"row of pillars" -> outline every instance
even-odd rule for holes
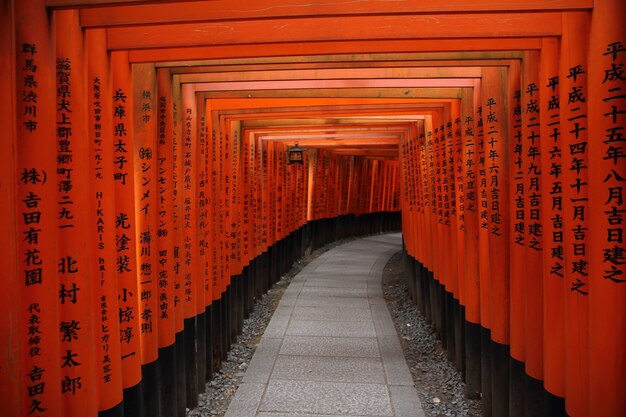
[[[127,51],[107,52],[105,30],[81,31],[76,10],[64,10],[48,15],[43,8],[31,8],[27,1],[17,1],[1,14],[2,88],[11,99],[2,101],[2,231],[1,266],[5,276],[0,305],[2,349],[0,355],[0,415],[15,416],[185,416],[185,408],[193,408],[206,383],[219,368],[253,304],[305,252],[336,238],[399,228],[399,163],[330,153],[323,149],[308,152],[302,165],[287,165],[286,145],[259,139],[242,128],[240,121],[221,115],[218,102],[198,98],[191,84],[179,84],[168,70],[151,64],[129,65]]]
[[[626,213],[623,193],[626,182],[626,39],[624,35],[625,3],[597,1],[592,14],[564,15],[562,38],[543,38],[541,50],[525,52],[523,58],[501,67],[483,67],[480,83],[447,109],[428,118],[414,137],[401,141],[403,233],[409,262],[411,292],[447,348],[449,356],[463,372],[470,396],[482,395],[484,416],[560,415],[616,417],[626,415],[626,298],[624,223]]]

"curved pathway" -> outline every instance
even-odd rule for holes
[[[424,416],[395,328],[383,297],[381,283],[382,271],[389,258],[401,248],[401,235],[397,233],[369,237],[347,243],[325,253],[309,264],[294,278],[282,298],[257,348],[252,360],[227,412],[226,417],[307,417]]]

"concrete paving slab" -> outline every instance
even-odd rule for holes
[[[367,289],[368,287],[367,282],[365,282],[361,279],[357,280],[346,280],[339,277],[334,278],[311,278],[307,279],[304,283],[304,288],[318,287],[331,288],[346,288]]]
[[[279,306],[275,311],[273,316],[264,333],[264,336],[272,338],[281,338],[283,337],[288,326],[291,314],[293,307],[287,307]]]
[[[328,414],[320,415],[322,414],[299,413],[281,413],[265,412],[261,412],[257,415],[260,417],[371,417],[369,416],[359,416],[343,414],[339,415],[340,414]]]
[[[372,322],[351,322],[329,321],[305,320],[291,320],[286,331],[286,335],[309,336],[351,337],[376,337],[375,329]]]
[[[380,357],[380,353],[377,338],[326,337],[298,336],[285,336],[279,353],[287,355],[307,355],[322,356],[349,357],[367,357],[376,358]]]
[[[345,307],[364,308],[368,308],[369,304],[367,298],[341,297],[332,297],[310,296],[305,297],[299,297],[296,302],[296,306],[309,307]]]
[[[417,392],[414,387],[404,386],[390,386],[389,388],[391,396],[392,405],[394,409],[394,415],[397,417],[426,417],[426,416],[419,400]]]
[[[357,308],[335,307],[301,307],[299,306],[294,308],[292,315],[292,319],[297,320],[319,320],[354,321],[372,321],[372,315],[369,308]]]
[[[383,365],[387,376],[387,381],[388,385],[396,385],[413,386],[413,380],[409,370],[399,341],[397,335],[392,336],[378,336],[379,347],[383,361]]]
[[[397,334],[393,321],[386,305],[387,304],[372,304],[371,307],[371,312],[374,324],[375,329],[378,336],[396,336]]]
[[[255,417],[266,387],[266,384],[248,383],[243,382],[238,388],[224,417]]]
[[[279,355],[275,363],[271,378],[274,379],[316,381],[345,382],[363,382],[385,384],[385,376],[381,359],[377,358],[358,358],[323,356],[301,356]]]
[[[268,381],[272,372],[275,362],[281,348],[283,342],[283,338],[277,338],[263,337],[261,341],[257,347],[243,378],[243,382],[258,383],[266,384]]]
[[[386,386],[382,384],[343,383],[338,382],[294,381],[271,380],[260,406],[259,411],[292,412],[327,414],[363,414],[371,416],[393,416],[388,390]]]
[[[363,298],[367,297],[367,289],[361,288],[334,288],[312,287],[305,287],[300,290],[300,294],[304,296],[308,296],[331,297],[358,297]]]

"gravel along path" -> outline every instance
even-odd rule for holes
[[[257,346],[285,290],[295,276],[309,263],[325,252],[331,249],[354,239],[348,239],[331,243],[317,250],[296,262],[288,273],[283,276],[261,299],[257,300],[249,318],[244,321],[242,332],[228,353],[227,361],[222,363],[222,369],[214,375],[213,379],[206,384],[206,392],[199,395],[199,406],[187,412],[187,417],[223,417],[228,408],[231,400],[243,378]]]
[[[383,290],[386,301],[402,343],[405,356],[411,372],[424,410],[427,416],[481,416],[480,407],[480,400],[469,400],[464,397],[464,384],[459,373],[451,363],[447,360],[446,353],[442,348],[440,342],[436,339],[432,329],[426,322],[411,299],[407,287],[404,276],[405,272],[402,257],[402,252],[397,252],[390,259],[386,265],[383,274]]]

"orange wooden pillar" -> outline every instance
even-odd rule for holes
[[[78,11],[69,10],[55,12],[56,34],[56,87],[57,121],[56,126],[57,192],[58,256],[60,319],[59,323],[61,350],[61,389],[64,415],[82,414],[93,417],[97,412],[95,366],[92,336],[94,319],[96,315],[92,271],[89,265],[92,260],[88,245],[93,236],[88,214],[84,208],[89,207],[89,197],[84,191],[92,187],[89,174],[87,132],[87,118],[85,68],[82,33],[80,29]]]
[[[94,334],[97,339],[96,363],[98,410],[120,414],[123,408],[121,355],[120,338],[120,323],[115,313],[118,309],[118,286],[116,268],[115,196],[112,98],[111,79],[111,69],[106,48],[106,35],[104,30],[96,29],[86,32],[85,39],[88,61],[87,67],[89,148],[90,158],[90,177],[93,181],[93,189],[91,193],[91,213],[95,213],[91,266],[94,279],[94,298],[97,304],[94,326]]]
[[[230,281],[230,312],[231,316],[230,325],[230,335],[231,343],[235,342],[240,327],[243,321],[243,314],[242,305],[239,299],[242,286],[241,235],[241,210],[240,203],[241,199],[240,195],[241,191],[240,176],[241,148],[241,127],[239,122],[235,121],[227,121],[226,128],[229,133],[229,154],[230,168],[228,172],[229,180],[227,185],[230,192],[229,198],[230,212],[229,259],[230,267],[229,277]]]
[[[220,260],[218,264],[220,269],[221,285],[222,330],[221,334],[222,338],[223,359],[225,359],[229,344],[227,335],[229,335],[227,290],[230,285],[230,235],[231,227],[230,214],[231,216],[229,179],[230,173],[230,160],[229,156],[230,148],[230,144],[229,133],[224,128],[223,122],[216,113],[213,117],[214,126],[217,130],[219,144],[217,150],[219,165],[219,186],[220,206],[218,212],[220,217],[219,224]]]
[[[623,1],[612,0],[595,3],[590,28],[588,83],[588,127],[591,135],[588,146],[589,172],[588,182],[589,196],[589,270],[591,274],[589,289],[589,337],[590,343],[589,366],[589,414],[600,417],[626,414],[626,399],[622,388],[626,381],[626,355],[623,350],[626,345],[626,275],[624,271],[624,187],[626,183],[624,128],[626,124],[626,78],[623,71],[626,66],[626,40],[623,23],[626,19],[626,5]]]
[[[158,374],[158,323],[157,318],[158,300],[157,296],[158,286],[156,237],[157,239],[157,185],[158,177],[156,93],[156,72],[153,64],[134,64],[132,68],[133,78],[133,88],[132,92],[134,148],[132,154],[134,180],[135,210],[135,240],[137,248],[137,254],[139,294],[139,312],[143,390],[145,412],[149,415],[160,415],[160,390]]]
[[[242,169],[241,173],[242,177],[242,202],[241,220],[242,224],[241,237],[241,253],[243,269],[244,289],[244,294],[242,298],[244,305],[244,318],[247,318],[253,306],[254,286],[254,271],[253,258],[255,257],[253,243],[254,214],[252,196],[252,182],[253,146],[251,143],[249,133],[242,131]]]
[[[418,122],[416,128],[413,139],[407,148],[407,152],[412,163],[408,166],[407,176],[412,177],[408,182],[402,181],[401,186],[406,188],[405,197],[400,197],[400,200],[409,199],[403,203],[409,206],[409,212],[408,233],[411,243],[409,247],[412,257],[417,261],[415,267],[416,282],[415,283],[418,300],[418,307],[425,317],[426,311],[425,305],[426,299],[425,283],[426,279],[425,252],[418,230],[424,222],[425,212],[429,209],[428,202],[429,202],[427,169],[425,155],[426,138],[424,122]],[[402,221],[404,221],[405,212],[402,208]]]
[[[197,131],[198,144],[197,161],[196,195],[198,215],[196,220],[198,243],[198,273],[197,290],[199,295],[197,306],[197,353],[198,385],[200,392],[204,391],[205,384],[212,374],[211,356],[209,355],[210,345],[212,290],[212,284],[210,277],[208,259],[209,219],[208,170],[207,121],[206,100],[198,93],[196,99],[196,107],[198,116]]]
[[[436,267],[435,246],[433,243],[435,237],[437,205],[436,180],[435,172],[436,168],[435,147],[435,141],[436,137],[434,131],[434,115],[425,119],[425,137],[423,149],[424,167],[424,175],[428,185],[427,196],[427,201],[429,205],[424,214],[423,225],[421,232],[421,241],[422,247],[427,248],[425,252],[425,258],[423,261],[425,268],[424,276],[425,286],[424,290],[425,294],[424,300],[428,303],[425,305],[426,319],[434,325],[436,318],[434,312],[435,308],[434,289],[434,272]]]
[[[197,135],[197,113],[195,93],[192,84],[181,84],[182,117],[183,124],[182,133],[182,205],[182,223],[183,233],[182,258],[184,318],[184,336],[186,392],[186,400],[187,408],[194,408],[197,404],[198,399],[197,354],[196,349],[197,327],[197,305],[199,298],[197,280],[199,279],[197,215],[196,180],[198,171],[196,154],[198,150]]]
[[[184,250],[184,238],[185,234],[184,223],[184,185],[183,180],[184,158],[183,117],[182,92],[179,76],[172,75],[172,117],[173,121],[172,150],[172,178],[173,186],[172,191],[173,207],[172,216],[173,252],[172,281],[174,286],[173,297],[174,322],[176,351],[176,375],[175,382],[177,389],[176,400],[177,398],[176,408],[179,416],[186,414],[186,381],[185,358],[185,321]]]
[[[527,413],[540,412],[543,401],[543,313],[543,271],[542,267],[543,233],[541,219],[541,180],[541,152],[540,105],[539,52],[525,52],[522,67],[522,138],[525,148],[523,152],[524,167],[526,248],[525,325],[525,372],[531,378],[527,378],[525,403]]]
[[[455,158],[454,147],[453,121],[455,117],[455,109],[453,103],[445,110],[444,147],[444,156],[442,169],[444,177],[444,224],[445,236],[444,245],[446,258],[444,262],[445,274],[445,293],[444,297],[446,340],[446,344],[448,360],[454,363],[456,354],[456,339],[455,328],[457,320],[454,307],[455,301],[458,297],[457,258],[458,249],[456,243],[457,228],[456,207],[456,188],[454,158]]]
[[[562,134],[560,125],[559,86],[559,43],[557,39],[543,39],[539,82],[540,112],[540,132],[541,174],[542,204],[541,221],[544,240],[543,261],[543,313],[544,317],[543,332],[544,387],[548,394],[546,398],[546,407],[554,414],[564,413],[565,379],[565,343],[564,323],[565,319],[563,273],[564,250],[563,229],[563,215]]]
[[[175,242],[174,219],[174,189],[175,185],[174,164],[174,134],[173,97],[171,77],[169,70],[160,67],[157,71],[157,131],[156,156],[157,184],[156,196],[157,200],[156,208],[157,212],[156,247],[156,270],[158,305],[156,310],[158,327],[159,369],[159,375],[161,387],[161,415],[176,415],[177,407],[177,393],[176,378],[179,365],[176,356],[176,349],[183,349],[176,345],[175,310],[175,295],[174,246]]]
[[[451,270],[449,255],[450,247],[450,189],[448,145],[447,130],[446,126],[450,117],[449,107],[441,112],[439,120],[438,136],[439,140],[438,163],[438,221],[437,226],[438,258],[438,290],[437,297],[440,328],[440,333],[442,344],[448,352],[453,344],[450,330],[450,314],[448,310],[448,294],[452,286],[450,274]]]
[[[2,331],[3,339],[2,374],[3,380],[1,411],[9,415],[24,415],[36,413],[41,416],[54,416],[63,414],[60,388],[62,356],[59,340],[59,292],[57,241],[58,227],[57,223],[58,207],[55,155],[58,147],[54,140],[56,115],[55,56],[55,43],[44,1],[24,2],[5,2],[6,12],[2,14],[3,34],[15,24],[15,34],[6,34],[14,44],[14,59],[9,64],[13,69],[3,73],[3,84],[10,83],[15,86],[4,91],[13,97],[3,101],[2,106],[14,106],[15,112],[2,113],[12,119],[7,128],[14,126],[14,134],[3,137],[2,144],[9,147],[7,157],[14,160],[14,172],[5,178],[8,182],[13,175],[15,181],[7,184],[6,190],[3,180],[2,193],[16,191],[14,196],[9,195],[4,205],[10,205],[12,200],[16,203],[14,232],[16,259],[15,279],[3,293],[12,298],[8,304],[15,315],[3,317],[6,325],[15,323],[18,327],[10,333]],[[2,60],[11,59],[12,53],[3,48]],[[20,348],[17,357],[4,361],[16,348]],[[10,255],[11,245],[6,246],[6,257]],[[8,290],[16,284],[17,294]],[[2,170],[11,168],[9,162]],[[14,19],[12,12],[21,18]]]
[[[481,384],[483,399],[482,409],[484,414],[490,415],[492,403],[491,376],[491,326],[492,314],[490,272],[489,245],[490,234],[489,227],[489,205],[488,196],[489,192],[488,181],[488,164],[487,159],[489,152],[487,134],[485,126],[485,110],[482,104],[484,100],[481,85],[477,83],[475,87],[474,108],[474,117],[476,125],[476,132],[478,171],[478,246],[481,328]]]
[[[481,391],[481,374],[480,337],[481,329],[479,263],[478,236],[479,226],[478,211],[479,207],[478,192],[478,168],[476,128],[474,109],[474,89],[463,89],[461,104],[462,132],[463,144],[462,148],[463,192],[463,216],[464,260],[460,277],[464,295],[464,326],[466,369],[466,395],[471,398],[476,398]]]
[[[451,264],[452,300],[452,312],[453,322],[452,334],[454,338],[454,354],[453,359],[458,370],[462,369],[464,347],[462,341],[462,318],[461,309],[462,291],[464,287],[461,282],[463,276],[461,270],[464,260],[463,214],[464,208],[462,203],[464,199],[463,192],[463,181],[461,163],[462,134],[461,129],[461,105],[460,100],[454,100],[451,104],[451,115],[448,141],[449,151],[450,189],[451,193],[450,208],[450,217],[451,227],[450,232],[451,248],[450,253],[454,260]]]
[[[454,139],[453,155],[454,163],[455,191],[456,219],[456,230],[452,232],[456,234],[457,260],[456,271],[457,277],[459,314],[458,319],[455,323],[455,329],[457,341],[457,354],[463,355],[462,334],[463,329],[465,298],[466,293],[465,268],[465,204],[466,200],[465,189],[465,174],[463,162],[464,144],[463,135],[462,102],[459,100],[454,103],[454,121],[453,125],[454,131],[453,135]],[[459,367],[462,370],[462,356],[457,356],[456,360]]]
[[[211,100],[205,100],[205,114],[208,134],[207,143],[207,178],[209,182],[207,190],[209,196],[208,219],[208,271],[211,290],[210,308],[211,312],[210,329],[210,344],[207,348],[212,372],[218,370],[221,365],[222,356],[221,349],[221,303],[222,287],[220,266],[221,262],[220,256],[221,252],[219,228],[219,210],[221,198],[220,194],[219,173],[220,166],[219,157],[219,147],[218,128],[215,123],[217,119],[213,113]]]
[[[524,183],[524,151],[525,147],[522,133],[521,70],[521,65],[519,61],[513,61],[508,69],[509,147],[508,151],[509,163],[509,182],[510,186],[509,199],[509,218],[510,276],[510,333],[509,400],[509,415],[514,416],[524,416],[524,390],[525,330],[525,306],[524,291],[526,278],[525,273],[526,268],[525,259],[525,208],[524,196],[525,192]]]
[[[140,320],[139,305],[140,295],[138,282],[135,211],[133,156],[134,142],[132,124],[133,119],[132,76],[127,53],[123,52],[111,52],[112,80],[113,146],[115,193],[116,268],[117,272],[120,331],[124,395],[124,414],[140,414],[143,406],[141,379]]]
[[[561,277],[564,281],[562,287],[565,312],[563,318],[564,324],[564,392],[566,412],[574,416],[590,416],[589,401],[589,367],[584,365],[589,359],[589,275],[592,271],[588,270],[589,254],[589,229],[588,142],[589,138],[587,106],[588,102],[587,75],[588,71],[587,56],[589,37],[589,18],[585,14],[563,14],[563,34],[561,46],[559,81],[561,108],[562,187],[564,196],[562,211],[562,233],[555,236],[562,237],[562,272]]]
[[[0,379],[5,382],[0,385],[0,413],[22,415],[24,404],[22,398],[24,392],[20,379],[23,372],[21,360],[23,347],[20,333],[12,331],[22,325],[24,315],[15,312],[15,305],[22,309],[21,299],[22,286],[21,279],[18,275],[18,252],[17,248],[19,240],[17,230],[19,219],[17,215],[17,185],[16,157],[17,141],[16,128],[17,104],[14,96],[16,85],[16,46],[14,42],[14,19],[12,2],[4,2],[5,11],[0,15],[0,64],[4,70],[0,80],[0,87],[9,97],[0,103],[0,122],[4,127],[4,140],[0,141],[0,179],[0,197],[4,203],[0,206],[0,229],[6,231],[1,249],[3,255],[0,259],[0,268],[5,274],[5,287],[0,296],[0,314],[3,319],[0,323],[0,334],[3,340],[3,346],[0,350]]]
[[[482,71],[481,87],[482,91],[484,144],[485,150],[485,165],[487,181],[489,244],[490,295],[491,313],[491,353],[492,415],[506,415],[509,409],[508,396],[509,375],[508,371],[510,335],[510,262],[508,203],[509,187],[509,163],[507,151],[509,146],[507,100],[508,93],[507,76],[507,69],[503,67],[484,67]]]

